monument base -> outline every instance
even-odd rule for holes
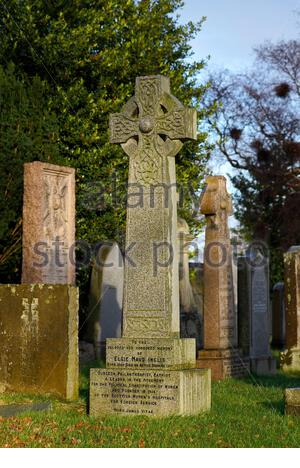
[[[90,374],[90,416],[97,416],[109,414],[162,416],[179,415],[196,415],[211,408],[211,381],[209,369],[200,370],[196,369],[176,370],[167,371],[163,369],[114,369],[108,368],[106,369],[91,369]]]
[[[0,287],[0,385],[10,391],[38,393],[52,393],[68,400],[78,399],[78,288],[69,285],[29,284],[16,285],[7,284]]]
[[[270,356],[265,356],[267,357],[250,358],[250,366],[251,372],[252,372],[258,375],[272,375],[276,374],[277,370],[277,365],[276,360],[274,357]]]
[[[286,350],[280,354],[280,367],[285,371],[300,371],[300,349],[298,348],[293,348]]]
[[[241,352],[237,349],[232,350],[202,350],[198,352],[196,364],[197,368],[211,368],[211,376],[212,380],[222,380],[229,377],[233,377],[237,378],[247,376],[249,372],[249,358],[243,356]]]
[[[300,388],[289,388],[285,389],[285,414],[288,415],[300,415]]]

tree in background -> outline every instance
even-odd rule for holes
[[[29,81],[36,76],[47,85],[46,108],[56,115],[59,132],[59,146],[63,164],[76,167],[77,187],[77,237],[91,244],[107,239],[122,241],[124,231],[126,206],[125,202],[128,164],[127,155],[116,145],[110,145],[108,137],[108,118],[110,113],[119,112],[121,108],[134,93],[135,77],[141,75],[162,74],[170,77],[173,92],[183,104],[197,106],[200,120],[207,116],[209,109],[204,109],[200,102],[205,89],[196,82],[205,62],[192,62],[189,41],[199,33],[203,19],[195,24],[180,25],[176,15],[183,2],[179,0],[99,0],[93,1],[75,0],[71,1],[59,0],[54,2],[41,0],[13,0],[0,3],[0,64],[14,63],[16,76],[27,76]],[[200,133],[197,142],[187,143],[177,159],[178,182],[186,187],[180,215],[187,220],[193,233],[199,229],[200,223],[193,211],[193,196],[201,185],[210,147],[205,133]],[[84,285],[88,277],[88,269],[82,269],[79,273],[79,282]]]
[[[0,195],[0,210],[1,214],[0,225],[0,283],[19,281],[21,270],[21,249],[22,215],[23,171],[23,164],[37,159],[49,162],[60,162],[59,154],[58,131],[56,116],[47,109],[47,100],[45,99],[46,87],[39,77],[35,77],[30,81],[16,77],[14,65],[10,64],[5,71],[0,65]]]
[[[222,72],[212,77],[208,96],[209,102],[221,101],[222,105],[216,109],[216,122],[210,122],[215,136],[218,152],[223,155],[236,171],[232,181],[237,190],[235,198],[235,214],[241,225],[241,230],[247,240],[258,239],[265,241],[269,247],[271,258],[271,278],[273,283],[282,279],[282,255],[291,245],[300,243],[300,180],[300,41],[289,41],[276,44],[265,44],[256,50],[257,59],[253,71],[242,74],[233,74]]]

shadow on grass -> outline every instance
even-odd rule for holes
[[[272,410],[281,415],[284,415],[285,409],[284,401],[283,399],[275,402],[274,401],[272,402],[267,401],[262,403],[262,405],[266,408],[270,410]]]
[[[278,371],[277,375],[265,375],[267,376],[252,374],[252,377],[246,377],[240,380],[252,385],[257,386],[279,388],[285,389],[291,387],[300,387],[300,372],[296,373],[285,373],[282,371]]]

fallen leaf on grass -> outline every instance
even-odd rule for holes
[[[80,441],[82,440],[78,439],[74,438],[76,437],[72,437],[71,441],[72,445],[76,445],[82,442]]]
[[[119,428],[119,430],[117,431],[124,433],[131,433],[132,431],[133,430],[129,427],[122,427],[124,428]]]
[[[145,441],[142,439],[141,438],[138,444],[138,447],[141,448],[145,448]]]

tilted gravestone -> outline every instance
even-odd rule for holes
[[[296,371],[300,370],[300,246],[292,246],[284,255],[284,262],[285,302],[286,326],[286,351],[281,354],[281,364],[284,370],[291,370]]]
[[[269,288],[269,265],[268,260],[260,250],[253,248],[251,254],[238,258],[238,327],[239,345],[246,355],[249,355],[251,371],[257,374],[272,374],[276,373],[276,359],[271,355],[270,344],[270,311]]]
[[[284,292],[284,282],[279,282],[274,285],[273,289],[272,306],[272,347],[280,349],[285,348],[286,333],[285,328],[285,315]]]
[[[178,218],[177,229],[178,227],[178,242],[179,264],[179,284],[180,306],[180,336],[183,338],[196,338],[196,347],[198,350],[201,346],[201,335],[202,327],[201,323],[202,315],[198,310],[192,287],[190,280],[189,255],[189,248],[191,243],[194,238],[190,233],[187,222],[183,218]]]
[[[100,358],[105,356],[105,347],[107,338],[117,338],[121,337],[123,294],[124,267],[122,254],[116,242],[106,242],[101,245],[96,255],[91,274],[89,300],[89,306],[87,324],[87,328],[85,336],[85,340],[94,344],[95,354],[95,358]]]
[[[179,339],[179,310],[177,232],[177,199],[176,195],[175,156],[182,146],[182,139],[196,139],[196,111],[184,107],[170,93],[169,79],[162,76],[137,77],[135,95],[125,106],[121,114],[112,114],[110,121],[110,137],[112,143],[120,143],[129,157],[129,180],[127,210],[125,270],[123,322],[122,339],[108,339],[106,349],[107,369],[91,369],[90,392],[90,415],[111,413],[128,414],[144,414],[156,416],[175,414],[194,414],[210,408],[210,370],[195,370],[195,339]]]
[[[241,354],[237,347],[237,325],[234,300],[232,265],[232,257],[228,224],[228,217],[232,214],[231,199],[226,188],[226,179],[222,176],[209,176],[206,180],[206,187],[201,197],[200,212],[206,217],[204,268],[204,349],[198,352],[197,366],[201,368],[208,367],[212,368],[212,379],[217,380],[232,376],[239,377],[247,373],[249,365],[248,359]]]
[[[46,284],[68,284],[75,285],[75,251],[74,247],[75,239],[75,169],[69,167],[61,166],[36,161],[31,163],[24,163],[24,181],[22,253],[23,257],[22,272],[22,283],[29,284],[39,283]]]
[[[75,262],[70,262],[75,238],[75,198],[74,169],[38,162],[32,162],[24,165],[23,247],[22,285],[0,285],[0,382],[5,388],[17,391],[31,391],[43,393],[54,393],[64,398],[72,400],[78,398],[78,289],[73,285],[75,281]]]

